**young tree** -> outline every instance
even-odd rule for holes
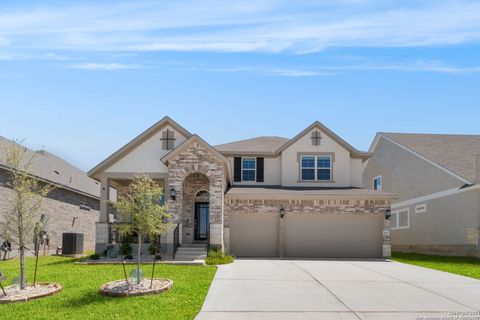
[[[35,178],[33,168],[36,152],[31,152],[21,145],[19,141],[13,141],[9,143],[0,144],[1,155],[4,164],[8,167],[9,173],[9,178],[7,183],[13,192],[12,209],[6,213],[5,219],[0,224],[0,232],[3,237],[18,245],[19,249],[20,263],[20,287],[22,290],[26,289],[25,257],[26,243],[29,243],[34,231],[35,225],[38,220],[44,198],[53,190],[53,186],[49,184],[42,182]]]
[[[124,236],[136,233],[138,238],[137,259],[137,284],[140,284],[140,269],[141,253],[142,237],[149,236],[153,238],[165,233],[170,229],[172,225],[170,221],[171,216],[168,212],[168,208],[166,204],[161,204],[161,200],[163,195],[163,189],[156,183],[146,175],[140,175],[135,177],[133,181],[130,185],[126,194],[120,196],[118,201],[114,205],[117,210],[119,221],[120,221],[119,230]]]

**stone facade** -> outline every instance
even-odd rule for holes
[[[203,174],[196,172],[187,176],[184,181],[183,188],[182,211],[182,215],[181,219],[182,223],[182,243],[192,243],[194,240],[194,220],[195,202],[210,202],[209,196],[196,196],[199,190],[204,190],[209,191],[209,180],[207,176]]]
[[[192,211],[188,196],[191,190],[184,190],[185,180],[189,175],[197,173],[208,177],[210,195],[209,199],[210,209],[210,245],[219,247],[223,249],[223,226],[224,192],[226,188],[225,169],[225,163],[214,154],[207,146],[200,142],[195,141],[170,160],[168,166],[168,185],[167,190],[176,189],[177,195],[175,200],[169,198],[168,204],[171,212],[174,216],[174,221],[181,222],[183,215],[189,216]],[[187,198],[185,202],[190,204],[184,207],[184,198],[187,193]]]
[[[42,210],[39,212],[46,214],[48,221],[48,227],[50,238],[50,253],[55,253],[56,248],[62,245],[62,233],[67,232],[73,232],[84,233],[84,250],[90,251],[95,249],[95,224],[99,218],[99,200],[61,188],[56,188],[44,200]],[[6,184],[8,177],[6,172],[0,170],[0,219],[3,219],[6,213],[12,209],[13,192]],[[75,222],[72,228],[72,222],[75,217]]]

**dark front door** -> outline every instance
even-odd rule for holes
[[[209,203],[201,202],[195,202],[195,215],[194,238],[196,240],[207,240],[209,227]]]

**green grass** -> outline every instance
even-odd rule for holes
[[[452,257],[428,255],[411,253],[393,253],[392,259],[399,262],[415,265],[452,273],[477,279],[480,279],[480,259],[476,258],[462,257]]]
[[[107,282],[123,278],[123,270],[121,265],[74,265],[75,259],[62,257],[41,257],[37,282],[59,282],[63,287],[63,291],[53,296],[24,303],[18,303],[0,306],[0,316],[1,320],[14,319],[157,319],[193,319],[200,310],[216,271],[216,267],[208,266],[180,266],[157,264],[154,277],[168,278],[174,281],[174,288],[160,295],[126,298],[119,298],[105,297],[98,294],[98,287]],[[8,278],[6,285],[11,284],[11,279],[19,275],[18,260],[0,261],[0,268]],[[27,258],[27,270],[28,280],[32,280],[34,263],[33,258]],[[151,275],[152,265],[143,265],[142,269],[147,277]],[[127,266],[127,272],[133,270],[135,266]]]
[[[219,265],[232,263],[235,259],[234,256],[226,254],[219,250],[210,250],[207,255],[205,262],[208,265]]]

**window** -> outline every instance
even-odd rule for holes
[[[332,156],[301,156],[301,181],[332,181]]]
[[[398,210],[392,213],[391,220],[391,228],[394,229],[402,229],[409,228],[409,209],[407,208],[405,209]]]
[[[162,138],[160,139],[162,142],[162,149],[165,150],[173,150],[174,148],[174,143],[175,139],[174,136],[174,132],[168,129],[162,132]]]
[[[242,181],[256,181],[256,158],[242,158]]]
[[[206,190],[199,190],[195,195],[196,197],[209,196],[209,192]]]
[[[419,204],[421,205],[416,205],[415,208],[415,213],[417,214],[421,213],[425,213],[427,210],[427,205],[425,204]]]
[[[80,209],[90,211],[91,209],[88,203],[84,201],[80,201],[79,204]]]
[[[376,190],[382,190],[382,176],[379,176],[373,179],[373,189]]]

